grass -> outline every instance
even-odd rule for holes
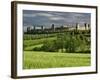
[[[47,41],[45,40],[50,41],[57,39],[55,38],[57,37],[52,37],[48,38],[45,38],[33,40],[24,40],[24,44],[25,46],[29,46],[38,45],[44,43],[44,41]]]
[[[58,34],[57,33],[54,33],[50,34],[24,34],[24,40],[30,40],[35,39],[33,40],[37,39],[40,39],[50,37],[54,37]]]
[[[41,35],[26,35],[23,37],[28,39],[24,39],[24,44],[23,42],[24,46],[23,44],[24,48],[24,52],[23,57],[24,55],[23,62],[23,68],[26,69],[32,69],[47,68],[51,68],[66,67],[77,67],[90,66],[91,64],[91,54],[89,53],[61,53],[61,51],[57,52],[45,52],[37,51],[33,51],[35,47],[40,47],[44,44],[42,43],[48,42],[46,43],[56,40],[57,36],[57,34],[52,34],[52,35],[50,34],[49,36],[45,35],[47,36]],[[83,47],[84,50],[84,48],[88,49],[87,47]],[[82,46],[84,46],[83,43]]]
[[[31,51],[36,47],[40,47],[44,44],[41,44],[32,46],[25,47],[25,49],[23,50],[27,51]]]
[[[81,54],[77,53],[64,53],[50,52],[42,52],[28,51],[24,51],[24,55],[23,64],[24,65],[23,68],[26,69],[34,69],[38,68],[36,69],[41,68],[49,68],[64,67],[71,67],[86,66],[90,66],[91,62],[90,59],[91,61],[90,56],[92,54],[79,53]]]

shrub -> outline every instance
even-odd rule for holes
[[[33,51],[41,51],[41,48],[40,47],[37,47],[33,48]]]
[[[78,52],[88,52],[86,53],[90,52],[90,43],[92,42],[88,41],[89,37],[86,37],[82,34],[77,34],[73,35],[69,33],[60,33],[58,34],[57,34],[55,39],[53,40],[51,40],[45,39],[44,42],[42,40],[42,44],[44,44],[40,47],[36,47],[32,50],[36,51],[40,51],[53,52],[59,52],[57,51],[61,50],[61,52],[67,52],[71,53]]]
[[[45,41],[42,47],[41,48],[42,51],[53,52],[57,52],[57,48],[55,44],[55,41]]]

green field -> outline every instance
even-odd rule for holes
[[[25,47],[29,46],[33,46],[41,44],[43,44],[46,40],[49,41],[55,40],[56,37],[52,37],[48,38],[37,39],[33,40],[35,39],[29,40],[24,40],[24,46],[27,46]]]
[[[91,45],[90,37],[85,36],[85,34],[82,34],[80,33],[72,35],[73,34],[66,32],[68,33],[60,33],[44,34],[24,34],[23,40],[24,38],[23,47],[23,54],[24,52],[23,57],[24,55],[23,62],[23,69],[34,69],[47,68],[51,68],[68,67],[77,67],[90,66],[91,64],[91,53],[90,49],[91,51],[90,43]]]
[[[32,69],[36,68],[34,69],[39,68],[37,69],[42,68],[49,68],[64,67],[71,67],[86,66],[90,66],[91,64],[91,59],[90,55],[92,54],[80,53],[81,54],[77,53],[65,53],[51,52],[43,52],[29,51],[24,51],[24,55],[23,64],[24,65],[23,68],[26,69]]]

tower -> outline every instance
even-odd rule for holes
[[[41,26],[41,30],[43,31],[43,26]]]
[[[84,23],[85,29],[86,30],[90,29],[89,28],[88,26],[90,25],[86,23]]]
[[[52,24],[51,28],[54,32],[54,29],[55,31],[54,24]]]
[[[79,24],[77,22],[76,24],[76,30],[80,29],[79,28]]]
[[[27,27],[27,33],[30,33],[30,27]]]
[[[35,25],[33,29],[34,31],[35,29]]]

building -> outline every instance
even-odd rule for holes
[[[53,24],[52,23],[51,27],[46,27],[42,25],[37,26],[33,26],[27,27],[27,33],[45,33],[49,32],[47,33],[56,32],[61,32],[66,31],[79,30],[90,30],[90,24],[85,23],[83,24],[76,23],[76,25],[72,26],[74,25],[66,26],[68,25],[56,26]]]

